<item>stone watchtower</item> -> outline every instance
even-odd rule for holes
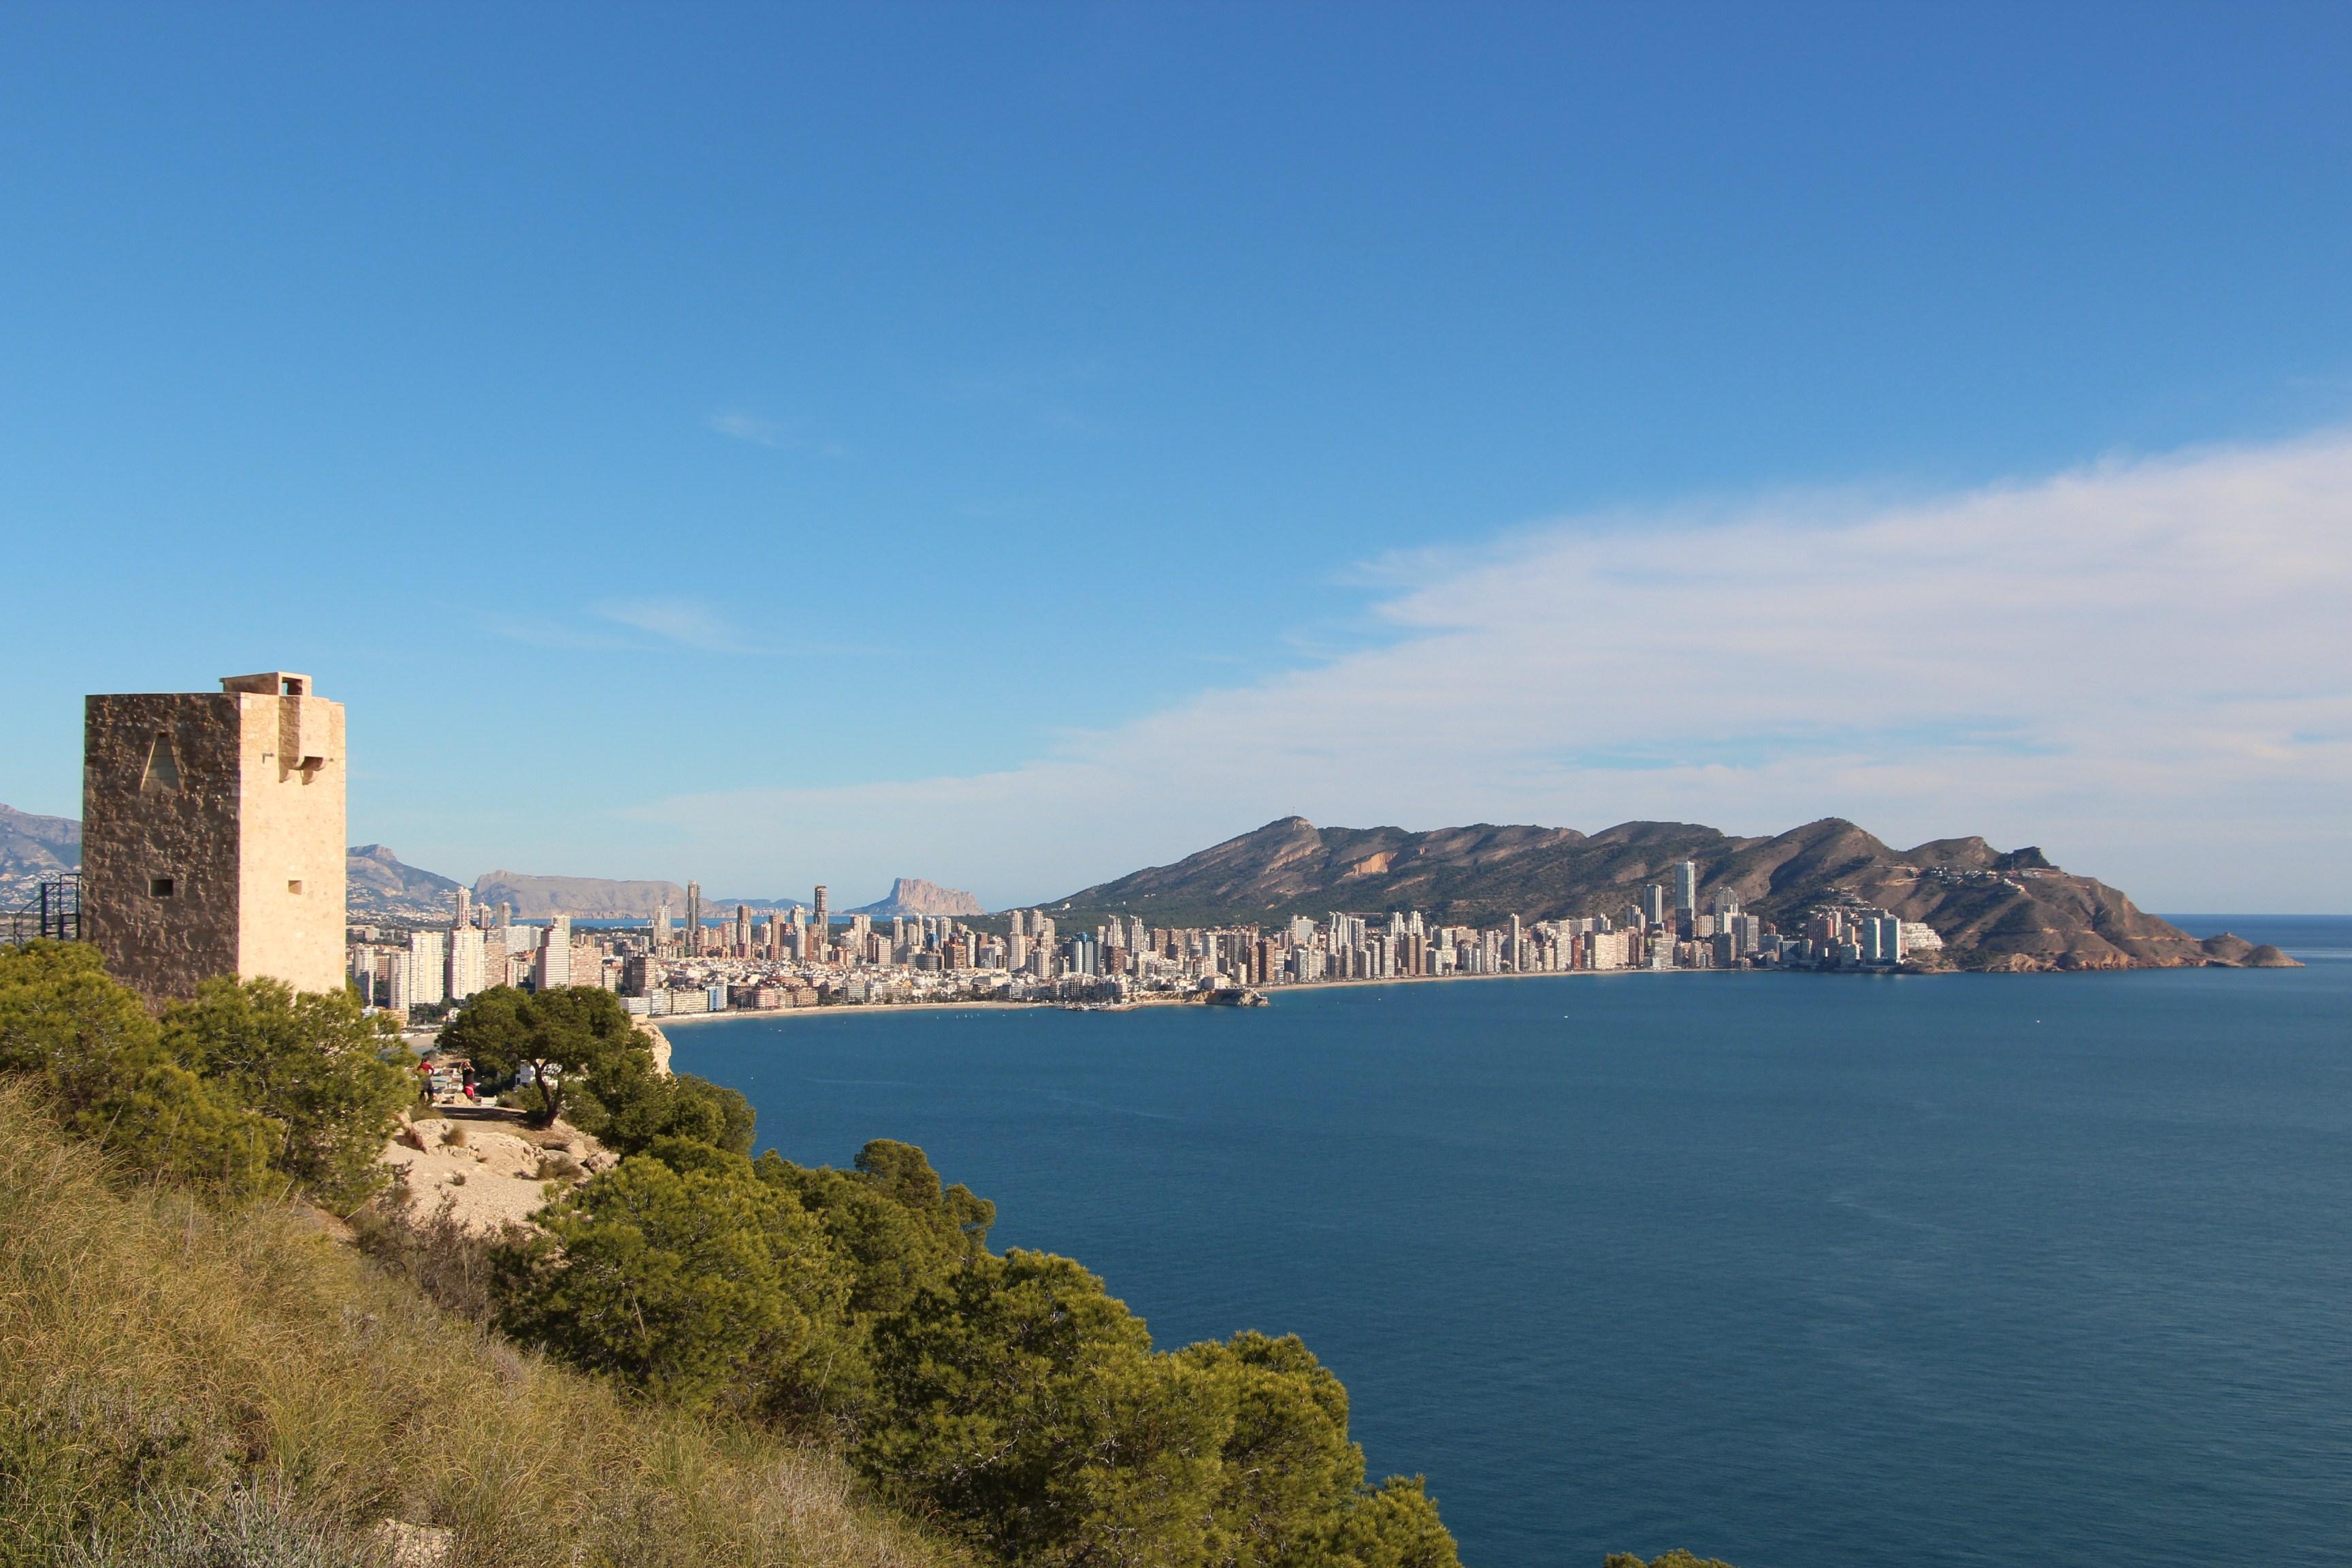
[[[345,719],[342,705],[315,696],[305,675],[268,672],[224,679],[215,693],[94,695],[86,699],[82,896],[83,935],[99,947],[110,973],[155,1004],[193,994],[199,982],[217,975],[273,976],[306,992],[342,987],[345,915]]]

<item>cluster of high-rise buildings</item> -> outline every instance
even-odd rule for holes
[[[509,985],[537,990],[581,984],[609,985],[606,954],[600,936],[574,932],[569,917],[558,917],[544,925],[515,922],[509,905],[487,911],[473,907],[468,890],[460,889],[455,917],[446,927],[389,931],[371,927],[353,927],[348,947],[348,979],[371,1003],[403,1014],[457,1003],[493,986]]]
[[[1698,866],[1687,861],[1614,913],[1484,925],[1440,922],[1414,910],[1297,916],[1275,926],[1173,927],[1116,915],[1072,925],[1037,909],[1013,910],[981,926],[952,917],[835,915],[822,885],[809,905],[760,913],[744,904],[714,917],[692,883],[677,917],[665,905],[644,925],[577,930],[566,920],[530,926],[461,904],[449,929],[352,943],[352,976],[381,1005],[405,1010],[458,1002],[488,985],[601,985],[620,993],[630,1010],[656,1016],[823,1005],[971,999],[1102,1002],[1350,981],[1592,971],[1782,967],[1889,968],[1937,940],[1931,931],[1874,908],[1823,907],[1789,932],[1746,910],[1727,888],[1700,895]]]
[[[822,885],[809,905],[758,915],[745,904],[714,917],[690,883],[679,912],[662,907],[647,923],[613,928],[516,922],[509,908],[477,910],[462,889],[447,924],[404,931],[345,929],[343,710],[298,672],[270,671],[223,679],[220,692],[92,696],[87,700],[81,925],[113,973],[156,1003],[188,994],[213,974],[268,975],[310,991],[337,984],[336,932],[346,936],[342,973],[372,1003],[405,1016],[444,1008],[497,985],[608,987],[645,1015],[963,997],[1097,1002],[1360,980],[1606,970],[1786,966],[1892,968],[1937,936],[1883,910],[1824,906],[1788,932],[1746,911],[1727,888],[1701,898],[1699,868],[1689,860],[1616,912],[1485,926],[1438,922],[1415,910],[1298,916],[1276,926],[1171,927],[1118,914],[1075,923],[1032,908],[980,926],[950,916],[836,916]]]

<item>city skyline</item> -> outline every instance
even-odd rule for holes
[[[618,992],[628,1013],[649,1019],[839,1005],[992,1003],[1095,1006],[1255,1000],[1257,990],[1297,985],[1514,975],[1788,968],[1887,973],[1921,961],[1940,967],[1945,943],[1935,927],[1849,898],[1810,908],[1790,931],[1746,910],[1734,889],[1716,885],[1702,900],[1703,868],[1687,858],[1612,912],[1489,924],[1439,921],[1416,909],[1293,917],[1275,922],[1193,927],[1157,923],[1139,915],[1061,920],[1041,908],[1002,910],[1003,932],[942,915],[877,917],[860,910],[832,919],[827,888],[762,920],[746,902],[710,917],[697,883],[688,883],[685,924],[675,929],[667,901],[644,922],[515,921],[509,905],[476,910],[459,896],[446,928],[419,924],[404,931],[354,925],[348,949],[348,977],[364,1001],[407,1021],[417,1009],[437,1017],[497,985],[538,991],[578,985]]]
[[[0,645],[28,675],[0,692],[0,802],[74,816],[81,692],[154,690],[289,658],[352,703],[352,837],[467,879],[496,866],[755,888],[934,878],[1000,908],[1053,896],[1291,814],[1353,826],[1704,820],[1746,835],[1837,815],[1901,842],[1955,833],[2036,845],[2165,909],[2352,909],[2352,128],[2337,105],[2352,18],[2324,10],[2084,6],[2045,17],[1799,8],[1764,15],[1366,8],[1341,35],[1306,14],[1108,10],[591,16],[555,32],[497,13],[301,17],[233,7],[124,22],[101,7],[0,16],[5,398],[0,500],[18,591]]]

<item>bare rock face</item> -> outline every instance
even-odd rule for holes
[[[582,919],[649,919],[666,903],[676,918],[684,916],[687,890],[674,882],[660,880],[629,880],[526,874],[500,869],[488,873],[474,883],[474,901],[482,908],[494,909],[502,902],[509,904],[518,918],[546,919],[559,914]]]
[[[887,918],[908,916],[940,916],[961,917],[982,916],[988,911],[970,892],[945,888],[923,879],[898,878],[887,898],[847,912]]]
[[[588,1134],[561,1120],[549,1129],[533,1131],[515,1122],[484,1117],[453,1121],[438,1117],[405,1122],[389,1142],[383,1157],[396,1183],[386,1202],[414,1205],[414,1213],[425,1216],[445,1206],[460,1228],[489,1237],[531,1225],[531,1216],[553,1195],[616,1163],[615,1157]]]

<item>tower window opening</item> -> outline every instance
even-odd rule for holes
[[[153,735],[141,782],[142,792],[175,791],[182,782],[170,731],[159,731]]]
[[[289,678],[282,681],[282,695],[299,697],[304,695],[302,680]]]
[[[299,879],[289,879],[287,885],[289,894],[298,895],[301,894],[303,890],[303,882]]]
[[[173,898],[175,894],[175,879],[168,876],[149,878],[149,889],[151,896],[157,898]]]

